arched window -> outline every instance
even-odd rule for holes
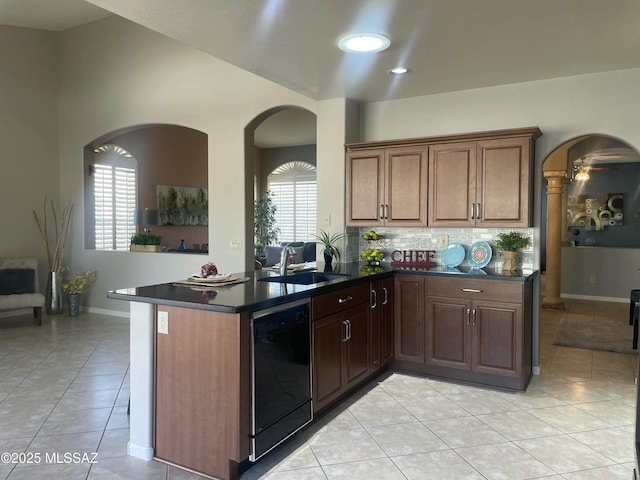
[[[137,161],[131,154],[121,147],[113,144],[107,144],[94,149],[95,156],[93,164],[89,166],[89,177],[90,195],[94,210],[93,247],[97,250],[128,250],[131,236],[137,231],[134,222],[134,213],[137,203]]]
[[[271,192],[273,200],[276,206],[276,223],[280,230],[279,238],[280,242],[297,242],[314,241],[316,230],[316,217],[317,192],[316,169],[312,164],[300,161],[294,161],[282,165],[267,176],[267,189]]]

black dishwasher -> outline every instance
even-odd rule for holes
[[[251,406],[252,410],[251,427],[251,452],[249,458],[252,463],[312,420],[311,385],[311,326],[308,299],[259,311],[252,314],[252,365]]]

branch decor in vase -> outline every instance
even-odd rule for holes
[[[62,313],[63,305],[62,296],[62,292],[60,284],[60,275],[68,231],[73,208],[73,203],[66,204],[59,220],[53,201],[50,202],[50,207],[52,214],[52,228],[53,232],[50,231],[50,222],[47,211],[47,197],[45,196],[43,203],[43,210],[42,219],[33,209],[33,215],[44,245],[46,251],[49,269],[45,294],[45,310],[49,315]]]

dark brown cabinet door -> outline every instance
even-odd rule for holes
[[[471,302],[453,298],[427,297],[426,302],[426,343],[425,364],[438,367],[443,367],[460,370],[472,370],[472,316]]]
[[[472,216],[475,202],[477,157],[475,142],[434,145],[429,147],[429,226],[475,226],[475,220]]]
[[[472,356],[473,362],[473,370],[482,373],[512,377],[519,377],[522,369],[522,342],[523,334],[522,305],[493,302],[478,302],[473,305],[474,319],[475,317],[473,352]]]
[[[340,394],[344,385],[343,372],[343,340],[345,336],[345,329],[342,314],[339,313],[314,321],[312,326],[313,374],[313,392],[314,410],[319,410]]]
[[[394,346],[393,341],[394,336],[393,311],[393,291],[394,285],[392,277],[384,279],[378,280],[371,282],[371,294],[369,318],[370,332],[369,361],[370,373],[373,373],[392,361],[393,359]]]
[[[382,366],[386,365],[392,361],[394,357],[394,283],[393,278],[381,279],[381,291],[379,297],[379,301],[381,317],[381,348]]]
[[[531,140],[527,138],[513,138],[488,140],[478,142],[478,169],[482,174],[479,178],[476,196],[479,207],[477,225],[488,227],[528,227],[531,221],[532,203],[531,165]]]
[[[394,329],[395,359],[402,361],[418,363],[424,363],[425,355],[425,332],[424,328],[425,298],[425,282],[424,277],[413,275],[396,275],[394,279]]]
[[[379,226],[384,224],[381,208],[385,204],[384,195],[384,177],[385,173],[384,166],[385,159],[384,150],[363,150],[365,151],[348,152],[346,159],[346,222],[348,226]]]
[[[368,304],[362,304],[344,312],[344,316],[343,320],[346,324],[347,334],[344,344],[345,354],[345,381],[344,388],[346,389],[367,377],[369,370],[369,351]]]

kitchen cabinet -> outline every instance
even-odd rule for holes
[[[426,279],[425,344],[424,373],[450,378],[521,390],[525,388],[531,374],[531,322],[530,313],[531,285],[527,283],[494,280],[480,281],[460,278],[430,277]]]
[[[393,359],[394,345],[393,346],[394,325],[393,321],[394,289],[394,283],[392,277],[371,281],[369,327],[370,325],[369,366],[372,373],[379,370],[390,363]]]
[[[395,274],[394,279],[394,341],[395,349],[394,358],[400,362],[423,364],[425,356],[425,339],[424,320],[425,298],[425,277],[417,275],[409,275]]]
[[[531,227],[533,207],[533,191],[532,187],[533,169],[533,142],[532,135],[518,137],[482,139],[476,141],[458,142],[431,145],[429,149],[429,226],[436,227]]]
[[[427,194],[428,148],[424,145],[397,146],[387,148],[361,149],[362,145],[348,148],[346,159],[346,226],[427,226]]]
[[[369,327],[369,283],[363,283],[358,285],[318,296],[312,298],[312,340],[313,362],[313,397],[314,411],[319,411],[356,385],[367,379],[369,375],[369,346],[370,342]]]

